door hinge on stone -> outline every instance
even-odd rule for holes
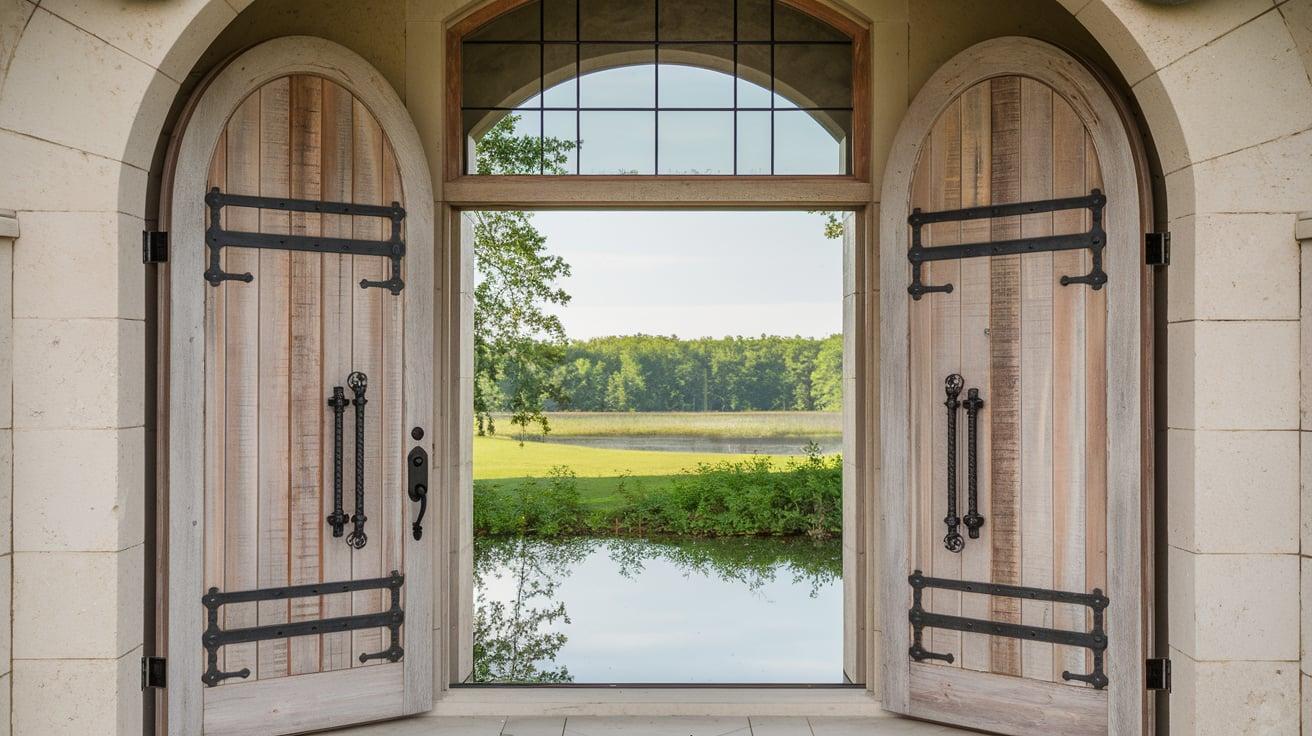
[[[142,262],[146,264],[163,263],[168,261],[168,233],[164,231],[154,231],[144,230],[142,240]]]
[[[1146,265],[1154,267],[1170,265],[1170,248],[1171,236],[1170,232],[1150,232],[1145,234],[1145,259]]]
[[[1169,693],[1171,689],[1171,660],[1167,658],[1151,658],[1146,660],[1146,689],[1150,691],[1164,691]]]
[[[142,690],[153,688],[161,689],[166,688],[166,659],[162,657],[145,656],[141,657],[141,674]]]

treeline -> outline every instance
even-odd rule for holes
[[[551,403],[548,410],[605,411],[772,411],[801,410],[836,411],[841,409],[842,335],[817,338],[768,336],[685,339],[664,336],[634,335],[595,338],[568,343],[554,374],[569,403]]]

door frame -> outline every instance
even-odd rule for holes
[[[910,233],[907,221],[913,175],[923,139],[944,109],[969,88],[989,78],[1011,75],[1030,77],[1048,85],[1069,102],[1090,132],[1108,191],[1137,193],[1136,206],[1107,209],[1108,252],[1107,273],[1113,283],[1137,279],[1141,289],[1108,290],[1108,426],[1119,430],[1108,433],[1108,597],[1114,602],[1130,602],[1107,608],[1110,662],[1141,662],[1148,649],[1152,575],[1151,522],[1151,402],[1151,360],[1150,281],[1141,253],[1147,194],[1135,130],[1109,86],[1079,60],[1049,43],[1025,37],[1002,37],[984,41],[959,53],[936,71],[910,104],[891,147],[880,199],[880,318],[883,328],[880,352],[881,496],[882,508],[880,582],[882,649],[882,702],[888,710],[936,720],[952,716],[950,703],[932,709],[913,703],[908,655],[911,631],[905,616],[911,607],[910,574],[910,438],[896,428],[908,426],[910,405],[908,391],[909,321],[907,248]],[[1108,734],[1142,734],[1151,718],[1151,702],[1146,696],[1143,666],[1120,670],[1108,687]],[[998,717],[996,727],[1005,727],[1008,710],[1000,708],[990,713],[972,712],[978,718]],[[1132,392],[1115,376],[1137,374],[1142,385]],[[1030,703],[1035,713],[1058,706],[1058,702]],[[1113,574],[1124,569],[1141,570],[1141,576]],[[970,673],[990,681],[998,676]]]
[[[436,460],[433,448],[451,442],[434,409],[434,350],[439,339],[434,322],[434,196],[425,153],[406,106],[383,76],[358,54],[328,40],[305,36],[287,36],[264,42],[232,58],[203,83],[185,109],[172,141],[161,193],[161,225],[169,231],[173,248],[160,276],[160,350],[169,368],[161,374],[159,521],[158,525],[160,642],[169,670],[163,718],[169,735],[188,736],[202,733],[204,711],[202,635],[204,624],[201,606],[169,606],[169,600],[198,600],[203,591],[204,409],[193,397],[204,396],[204,331],[205,191],[211,156],[231,114],[246,97],[273,79],[295,74],[318,75],[347,89],[374,114],[395,150],[407,209],[405,317],[405,425],[432,428],[422,443]],[[404,559],[428,561],[417,568],[434,574],[406,575],[406,631],[429,631],[429,637],[406,637],[406,656],[401,662],[403,690],[396,712],[378,712],[379,719],[427,711],[433,706],[434,582],[442,573],[432,565],[435,534],[416,541],[405,535]],[[323,728],[318,712],[332,710],[317,698],[285,698],[282,715],[309,728]],[[436,478],[447,468],[432,468]]]

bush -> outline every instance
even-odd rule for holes
[[[841,456],[823,456],[813,444],[804,458],[787,460],[780,469],[767,457],[700,465],[653,487],[626,478],[619,487],[620,501],[609,509],[585,515],[572,471],[556,467],[547,480],[529,479],[507,489],[498,484],[476,484],[474,502],[476,532],[487,535],[558,536],[593,533],[645,535],[668,534],[705,537],[755,535],[829,537],[841,532]]]

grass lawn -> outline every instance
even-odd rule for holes
[[[719,453],[695,453],[622,450],[538,442],[525,442],[522,446],[514,439],[503,435],[474,437],[474,481],[492,481],[513,485],[528,477],[544,478],[554,466],[567,465],[578,476],[577,485],[585,505],[594,508],[607,508],[620,502],[617,492],[620,482],[650,484],[659,484],[683,470],[695,468],[698,463],[712,463],[748,459],[756,456]],[[782,464],[783,457],[771,457]]]
[[[835,412],[550,412],[548,416],[552,436],[608,436],[613,435],[723,437],[746,438],[819,436],[839,436],[842,430],[841,413]],[[517,431],[506,415],[496,415],[498,433],[509,437]]]

